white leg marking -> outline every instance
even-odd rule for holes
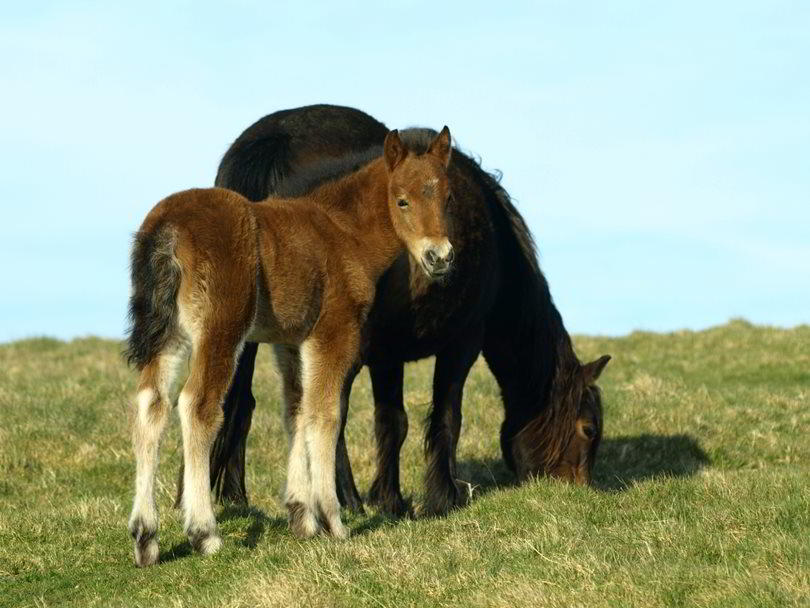
[[[313,512],[323,517],[331,535],[340,538],[346,538],[348,533],[340,518],[340,508],[335,485],[335,463],[340,417],[340,387],[323,387],[319,381],[320,370],[316,369],[317,362],[308,343],[301,346],[303,395],[299,417],[304,422],[302,430],[304,435],[309,465],[310,481],[310,507]],[[318,403],[322,398],[324,403]]]
[[[159,442],[167,420],[168,406],[165,402],[161,403],[158,394],[151,388],[146,388],[137,393],[133,430],[133,444],[136,460],[136,473],[135,494],[132,512],[129,521],[129,529],[135,538],[135,562],[140,566],[147,566],[155,563],[158,558],[158,545],[157,541],[158,515],[154,499],[154,478],[157,467]]]
[[[183,505],[185,517],[185,529],[195,548],[205,555],[214,552],[222,545],[217,533],[215,518],[211,502],[210,489],[209,456],[205,439],[194,415],[195,396],[184,388],[178,399],[178,408],[182,426],[184,457],[184,476]]]

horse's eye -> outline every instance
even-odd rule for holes
[[[397,202],[398,207],[403,208],[409,207],[408,206],[409,204],[407,200],[400,198]]]
[[[592,440],[595,436],[596,432],[595,431],[595,427],[594,427],[590,425],[583,425],[582,427],[582,431],[585,436],[588,440]]]

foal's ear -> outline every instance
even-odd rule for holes
[[[439,134],[434,139],[431,143],[428,149],[428,153],[438,157],[446,168],[449,164],[451,155],[451,139],[450,132],[447,126],[445,125]]]
[[[598,379],[606,365],[611,359],[611,355],[605,355],[597,359],[582,366],[582,373],[586,383],[590,384],[594,383]]]
[[[402,142],[400,138],[397,130],[391,130],[385,137],[383,149],[384,158],[389,172],[393,170],[397,165],[401,163],[407,155],[408,150]]]

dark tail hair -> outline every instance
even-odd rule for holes
[[[177,309],[176,300],[181,274],[179,265],[174,255],[176,235],[171,227],[163,225],[147,232],[140,231],[135,235],[131,258],[131,274],[132,292],[129,303],[129,313],[130,325],[127,348],[124,354],[129,364],[136,366],[140,370],[160,352],[173,332],[177,322]]]

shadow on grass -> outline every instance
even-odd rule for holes
[[[173,546],[167,551],[160,551],[159,562],[161,564],[167,563],[190,556],[192,553],[191,544],[187,541],[178,543]]]
[[[630,437],[616,437],[603,440],[593,473],[593,487],[606,491],[623,491],[635,483],[648,479],[661,476],[676,477],[686,477],[694,475],[704,467],[710,463],[710,459],[694,437],[685,434],[667,435],[644,434]]]
[[[604,491],[622,491],[640,481],[661,476],[684,477],[693,475],[710,463],[709,457],[694,438],[686,434],[666,435],[643,434],[636,436],[607,438],[602,441],[593,472],[592,488]],[[472,459],[459,462],[458,467],[459,478],[473,485],[473,500],[495,489],[516,485],[516,478],[501,459],[491,458],[487,459]]]
[[[280,517],[270,517],[261,510],[255,507],[240,505],[226,505],[217,520],[223,522],[235,519],[249,519],[250,521],[245,537],[241,543],[246,547],[251,548],[255,548],[265,532],[269,529],[275,532],[284,533],[287,529],[287,522],[286,518]]]
[[[241,543],[245,547],[252,549],[256,547],[267,530],[282,533],[287,532],[287,520],[281,517],[272,518],[268,516],[261,510],[255,507],[239,505],[226,505],[216,519],[220,524],[235,519],[248,519],[249,521],[245,536]],[[160,563],[166,563],[187,557],[193,553],[189,541],[184,541],[174,545],[167,552],[161,552]]]

